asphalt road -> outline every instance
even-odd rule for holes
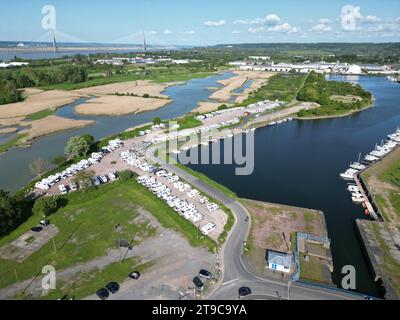
[[[231,300],[238,299],[238,288],[242,286],[246,286],[251,288],[252,294],[244,299],[286,299],[309,300],[344,300],[365,299],[362,295],[347,291],[297,282],[293,282],[289,284],[286,280],[279,280],[271,278],[261,277],[253,273],[247,265],[246,261],[243,257],[243,243],[246,241],[250,227],[250,222],[246,222],[245,219],[249,214],[242,204],[202,181],[183,170],[171,164],[162,164],[163,161],[155,157],[152,152],[148,152],[147,154],[153,162],[157,162],[165,169],[179,176],[206,194],[222,203],[231,210],[235,217],[236,221],[220,252],[222,256],[221,264],[223,272],[223,280],[219,287],[207,296],[208,299],[224,299]]]

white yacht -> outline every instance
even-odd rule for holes
[[[358,170],[362,170],[366,168],[366,166],[358,162],[354,162],[350,164],[350,168]]]
[[[378,160],[379,158],[375,156],[368,154],[364,157],[364,160],[371,162]]]
[[[353,184],[349,184],[347,188],[348,191],[353,192],[359,192],[360,190],[358,186]]]
[[[352,168],[348,169],[343,173],[340,173],[340,177],[344,179],[345,180],[354,180],[354,176],[358,171],[359,170],[351,169]]]
[[[353,195],[352,197],[352,201],[355,203],[360,203],[365,201],[364,197],[361,195]]]

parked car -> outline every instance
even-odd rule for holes
[[[101,182],[100,181],[98,178],[99,177],[93,177],[92,179],[92,183],[95,187],[96,186],[100,185]]]
[[[117,282],[111,282],[107,284],[106,287],[109,291],[113,294],[119,291],[120,286],[119,285]]]
[[[31,231],[35,232],[39,232],[42,231],[43,228],[39,226],[34,226],[36,227],[32,227],[31,230]]]
[[[99,289],[96,293],[96,294],[100,299],[104,300],[108,298],[109,296],[109,292],[106,288],[103,288]]]
[[[103,183],[107,183],[108,182],[108,178],[105,176],[103,175],[99,177],[100,181]]]
[[[252,293],[250,288],[248,287],[247,287],[243,286],[245,287],[240,287],[238,290],[239,296],[246,296],[251,294]]]
[[[41,222],[39,222],[41,226],[48,226],[50,224],[50,220],[46,219],[42,220],[39,221]]]
[[[129,278],[136,280],[139,279],[140,275],[141,274],[137,271],[134,271],[129,274]]]
[[[198,289],[203,290],[204,285],[200,278],[197,276],[193,278],[193,282]]]
[[[78,188],[77,183],[73,181],[72,181],[70,185],[72,191],[76,191]]]
[[[201,269],[199,272],[199,276],[207,279],[212,279],[212,273],[204,269]]]

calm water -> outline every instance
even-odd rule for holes
[[[49,162],[56,156],[63,155],[65,144],[71,136],[80,135],[88,133],[92,135],[97,139],[121,132],[128,128],[149,122],[151,122],[154,117],[158,116],[162,119],[174,118],[183,115],[187,113],[196,107],[198,101],[207,99],[212,92],[204,88],[211,87],[215,87],[218,80],[225,79],[231,76],[230,72],[201,79],[193,79],[184,84],[167,88],[164,92],[173,99],[173,102],[160,109],[135,115],[117,116],[82,116],[74,113],[74,107],[78,104],[83,103],[86,99],[80,99],[71,104],[57,110],[57,115],[63,116],[76,119],[89,119],[97,121],[94,125],[84,128],[64,132],[40,138],[34,141],[31,147],[27,148],[18,148],[10,150],[7,153],[0,155],[0,189],[14,191],[23,186],[33,178],[29,170],[29,165],[34,159],[41,158]]]
[[[332,240],[332,251],[335,267],[333,278],[336,284],[341,283],[341,270],[344,265],[355,265],[357,273],[357,291],[377,296],[380,296],[379,288],[373,281],[355,229],[354,219],[358,218],[365,219],[362,209],[352,203],[344,181],[340,179],[339,173],[345,170],[350,161],[357,160],[359,152],[367,153],[379,142],[400,125],[400,85],[390,82],[383,78],[372,77],[346,78],[338,76],[333,79],[344,81],[356,81],[366,89],[372,92],[376,99],[374,107],[352,116],[333,119],[287,122],[276,126],[260,128],[255,131],[255,169],[253,174],[248,176],[235,176],[233,165],[190,165],[193,169],[203,172],[208,176],[233,190],[241,197],[322,210],[325,214],[329,235]]]

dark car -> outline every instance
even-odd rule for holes
[[[240,287],[238,291],[240,297],[241,296],[246,296],[251,294],[251,289],[248,287]]]
[[[201,269],[199,272],[199,276],[207,279],[212,279],[212,273],[204,269]]]
[[[203,290],[203,287],[204,285],[200,278],[196,276],[196,277],[193,278],[193,282],[198,289]]]
[[[137,271],[134,271],[130,273],[129,276],[131,279],[135,279],[135,280],[139,279],[140,275],[141,274]]]
[[[103,288],[99,289],[96,293],[96,294],[100,299],[104,300],[108,298],[109,296],[109,292],[106,288]]]
[[[33,227],[32,226],[31,231],[35,232],[39,232],[43,230],[43,228],[39,226],[34,226],[36,227]]]
[[[116,282],[111,282],[107,284],[106,287],[110,292],[114,294],[114,293],[118,292],[120,287],[118,283]]]

